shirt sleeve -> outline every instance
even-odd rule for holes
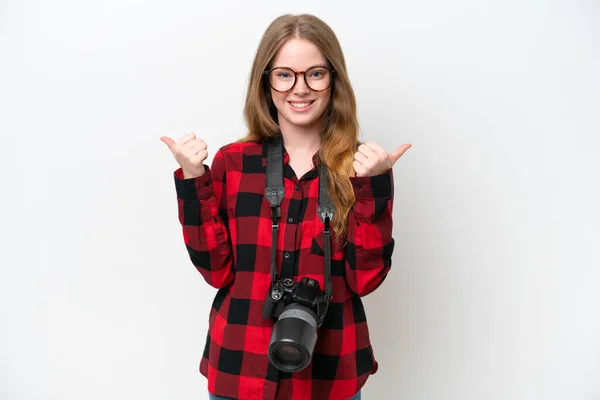
[[[179,220],[182,226],[184,242],[192,263],[210,285],[216,288],[222,288],[228,285],[233,281],[232,256],[231,244],[227,227],[226,185],[225,176],[225,162],[222,151],[218,151],[214,157],[211,169],[205,165],[206,172],[200,177],[184,179],[182,169],[178,169],[174,172],[174,176],[177,198]]]
[[[386,277],[391,267],[391,258],[394,246],[394,240],[392,236],[393,221],[392,216],[394,191],[393,184],[393,173],[391,169],[380,175],[369,177],[349,177],[353,185],[356,201],[348,216],[347,242],[345,252],[345,259],[346,279],[351,290],[361,296],[366,296],[379,287]]]

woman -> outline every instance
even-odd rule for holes
[[[403,145],[390,154],[374,142],[359,144],[355,97],[347,75],[344,56],[334,32],[322,20],[310,15],[284,15],[273,21],[262,38],[252,66],[244,113],[249,132],[245,138],[223,147],[216,152],[210,169],[204,162],[208,157],[207,144],[192,133],[176,142],[166,136],[160,139],[169,146],[180,167],[174,174],[179,210],[185,244],[192,262],[210,285],[219,289],[210,312],[208,333],[199,371],[207,378],[211,399],[360,399],[360,388],[377,368],[370,341],[364,310],[360,297],[369,294],[381,284],[390,269],[394,241],[392,237],[393,165],[411,145]],[[276,367],[269,360],[267,352],[275,320],[262,315],[272,278],[270,272],[273,231],[270,204],[265,198],[267,151],[274,138],[283,142],[284,190],[276,249],[277,274],[297,282],[303,277],[310,277],[324,287],[325,225],[317,214],[320,169],[326,168],[329,193],[336,210],[331,225],[331,276],[332,296],[308,367],[296,372],[287,372]]]

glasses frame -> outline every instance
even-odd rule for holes
[[[297,71],[289,67],[277,67],[267,70],[262,73],[268,77],[274,70],[279,69],[286,69],[291,70],[294,74],[294,80],[292,85],[289,89],[285,91],[281,91],[274,88],[271,84],[270,79],[267,79],[270,88],[279,93],[286,93],[292,90],[297,82],[297,75],[303,75],[304,80],[307,87],[312,91],[319,93],[329,89],[333,83],[336,71],[335,69],[332,69],[326,66],[318,65],[310,68],[304,71]],[[315,68],[323,68],[328,70],[331,74],[331,80],[329,86],[321,90],[317,90],[313,89],[308,83],[306,77],[306,72],[307,72]]]

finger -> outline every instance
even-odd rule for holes
[[[410,144],[404,144],[396,149],[396,150],[389,155],[389,157],[393,165],[402,155],[403,155],[405,151],[409,149],[412,145]]]
[[[175,143],[174,140],[169,137],[164,136],[159,139],[162,141],[167,145],[172,152],[174,152],[174,147]]]
[[[358,151],[368,158],[377,158],[377,154],[368,146],[365,144],[363,144],[358,147]]]
[[[387,157],[387,153],[383,147],[378,144],[374,142],[371,141],[366,143],[367,146],[376,153],[379,157],[383,159]]]
[[[366,170],[358,161],[354,161],[353,163],[353,167],[357,176],[365,176],[366,172]]]
[[[192,159],[195,164],[200,164],[200,162],[203,162],[208,156],[208,152],[204,148],[193,155]]]
[[[190,133],[184,136],[179,140],[179,144],[183,145],[196,138],[195,134],[194,133]]]
[[[358,152],[354,154],[355,161],[358,161],[363,167],[367,167],[369,164],[369,159],[363,154],[359,152]]]
[[[191,149],[195,149],[202,148],[206,149],[207,147],[206,143],[201,139],[199,138],[197,138],[187,143],[188,148]]]
[[[208,151],[205,149],[201,149],[197,150],[196,149],[192,150],[192,152],[193,155],[199,155],[197,154],[204,155],[205,157],[205,159],[208,155]]]

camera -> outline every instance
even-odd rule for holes
[[[263,318],[277,318],[273,328],[268,351],[269,359],[274,366],[283,371],[290,372],[297,372],[302,370],[310,364],[313,350],[317,340],[317,330],[323,322],[327,311],[330,299],[325,292],[320,290],[319,282],[311,278],[303,277],[298,283],[289,278],[272,280],[265,302],[263,310]]]

